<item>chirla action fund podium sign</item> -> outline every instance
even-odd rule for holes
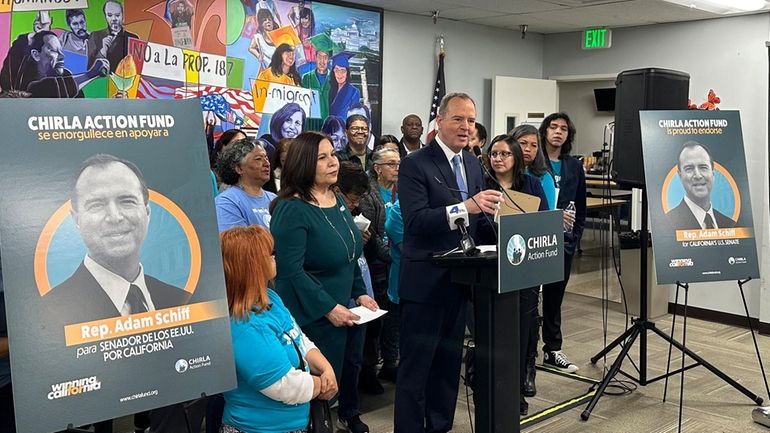
[[[498,241],[499,293],[505,293],[562,280],[564,268],[563,233],[563,212],[559,210],[525,213],[510,215],[499,216]]]
[[[200,124],[200,105],[197,101],[97,100],[42,100],[2,99],[0,111],[13,114],[0,118],[3,144],[0,148],[0,170],[3,174],[0,195],[0,238],[17,424],[21,433],[51,432],[179,402],[233,388],[235,381],[226,296],[205,141]]]
[[[755,237],[739,111],[640,111],[640,121],[646,180],[658,284],[734,280],[759,277]]]

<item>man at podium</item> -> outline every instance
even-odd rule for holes
[[[488,239],[476,239],[488,243],[494,242],[493,231],[480,212],[495,213],[501,198],[501,192],[485,189],[482,169],[477,159],[464,149],[475,128],[476,110],[474,101],[465,93],[450,93],[442,99],[437,116],[438,132],[434,140],[402,160],[399,174],[398,189],[404,223],[404,234],[399,291],[401,309],[400,342],[400,363],[397,381],[394,422],[396,432],[448,432],[452,427],[459,382],[463,335],[468,297],[467,288],[450,282],[450,270],[433,265],[428,260],[435,251],[450,250],[459,246],[462,236],[458,226],[463,225],[471,238],[488,232]]]

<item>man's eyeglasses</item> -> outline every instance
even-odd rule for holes
[[[379,163],[375,165],[383,165],[387,166],[391,168],[396,168],[400,166],[400,162],[387,162],[383,163]]]
[[[357,133],[362,132],[366,133],[370,130],[369,129],[368,127],[350,127],[349,130],[354,133]]]
[[[489,153],[490,158],[493,159],[495,158],[506,159],[514,154],[512,152],[508,151],[501,151],[499,152],[495,151]]]

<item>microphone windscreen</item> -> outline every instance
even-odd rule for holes
[[[476,157],[480,157],[482,153],[482,152],[479,146],[474,146],[472,149],[473,152]]]

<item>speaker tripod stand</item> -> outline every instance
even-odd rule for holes
[[[617,347],[621,346],[621,351],[612,364],[610,369],[598,385],[597,391],[581,415],[582,421],[587,421],[596,405],[610,383],[618,373],[622,374],[640,385],[644,386],[680,373],[698,366],[703,366],[711,372],[745,395],[759,406],[764,400],[740,384],[726,374],[656,327],[655,323],[649,320],[647,304],[647,283],[648,217],[646,192],[643,188],[642,193],[640,247],[640,313],[638,318],[632,320],[632,326],[589,360],[594,364]],[[656,335],[676,348],[696,362],[691,364],[650,379],[647,378],[647,331],[651,331]],[[639,341],[639,357],[638,378],[621,370],[622,363],[637,340]]]

